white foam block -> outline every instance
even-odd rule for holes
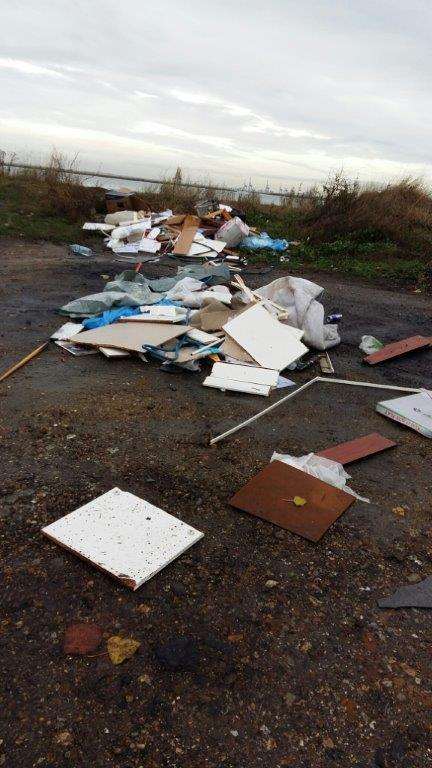
[[[228,322],[223,328],[227,333],[263,367],[279,371],[298,359],[308,352],[308,348],[293,334],[291,329],[278,321],[260,304],[256,304]]]
[[[135,590],[200,539],[204,534],[148,502],[118,488],[109,491],[41,530],[50,539],[107,572]]]

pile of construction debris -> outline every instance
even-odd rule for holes
[[[145,363],[155,359],[163,370],[199,372],[205,366],[203,386],[269,397],[278,388],[296,386],[285,374],[317,364],[327,376],[315,376],[260,412],[210,440],[211,446],[249,425],[316,383],[374,388],[404,392],[402,397],[377,403],[376,411],[428,437],[432,437],[432,393],[422,389],[374,382],[337,379],[327,350],[341,343],[338,330],[339,312],[327,316],[320,300],[322,287],[306,279],[286,275],[252,291],[231,263],[241,258],[230,250],[251,237],[262,241],[268,236],[251,234],[248,225],[227,206],[211,201],[198,207],[197,216],[122,210],[108,213],[103,223],[86,223],[84,229],[102,232],[116,257],[136,264],[107,282],[100,292],[70,301],[59,310],[69,320],[50,337],[58,345],[74,355],[101,353],[110,358],[135,356]],[[331,525],[360,497],[349,486],[345,465],[395,446],[395,442],[374,432],[346,443],[300,457],[275,452],[266,467],[234,494],[229,503],[233,506],[315,542],[319,541]],[[43,532],[55,542],[86,558],[135,589],[204,535],[133,495],[115,489],[45,528]],[[360,345],[366,365],[377,365],[398,356],[431,347],[431,336],[415,336],[386,345],[371,336],[363,336]],[[176,275],[150,278],[141,273],[143,262],[159,260],[164,256],[179,258]],[[0,377],[6,378],[47,346],[42,345]],[[145,557],[136,531],[148,542]],[[413,598],[404,591],[402,598],[410,605]],[[148,521],[154,522],[150,536]]]
[[[106,236],[105,244],[116,254],[117,259],[137,263],[157,260],[158,256],[163,255],[211,261],[241,262],[241,255],[233,252],[233,248],[242,247],[250,249],[269,249],[275,251],[286,251],[289,245],[288,240],[271,238],[265,233],[259,234],[244,221],[244,215],[230,206],[212,200],[197,205],[197,215],[173,215],[172,209],[156,213],[146,210],[115,210],[107,214],[103,223],[87,222],[82,229],[89,231],[98,231]]]

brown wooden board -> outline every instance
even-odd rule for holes
[[[363,362],[373,365],[408,353],[431,345],[431,338],[420,335],[416,335],[384,346],[379,350],[363,358]]]
[[[99,347],[103,346],[118,349],[124,349],[130,351],[143,352],[143,344],[157,346],[186,333],[192,327],[184,325],[172,325],[150,322],[146,323],[128,322],[108,325],[87,331],[83,331],[70,339],[72,343]]]
[[[318,542],[335,520],[355,501],[353,496],[283,462],[273,461],[233,496],[229,503],[233,506],[277,525],[314,542]],[[292,500],[297,496],[307,501],[303,506],[296,506]]]
[[[343,464],[349,464],[358,460],[387,449],[398,445],[395,442],[384,437],[378,433],[372,433],[365,436],[343,443],[333,446],[322,451],[316,452],[316,456],[324,457]]]
[[[184,221],[180,235],[173,249],[173,253],[177,255],[188,255],[190,249],[200,223],[200,219],[198,217],[191,215],[187,215]]]

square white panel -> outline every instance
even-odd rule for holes
[[[264,368],[280,371],[308,352],[308,348],[300,342],[290,327],[283,324],[277,320],[260,304],[256,304],[235,317],[223,326],[223,330],[231,337],[251,356]]]
[[[110,574],[135,590],[200,539],[204,534],[164,511],[130,493],[114,488],[41,530],[50,539]]]

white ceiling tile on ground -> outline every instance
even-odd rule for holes
[[[224,330],[263,367],[280,371],[293,362],[308,352],[308,348],[292,333],[290,326],[285,326],[277,320],[261,305],[257,304],[246,310],[223,326]]]
[[[215,362],[210,376],[218,378],[264,385],[276,388],[279,376],[278,371],[266,369],[261,367],[239,365],[220,362]]]
[[[148,502],[118,488],[114,488],[41,530],[50,539],[115,577],[135,590],[200,539],[204,534]]]

